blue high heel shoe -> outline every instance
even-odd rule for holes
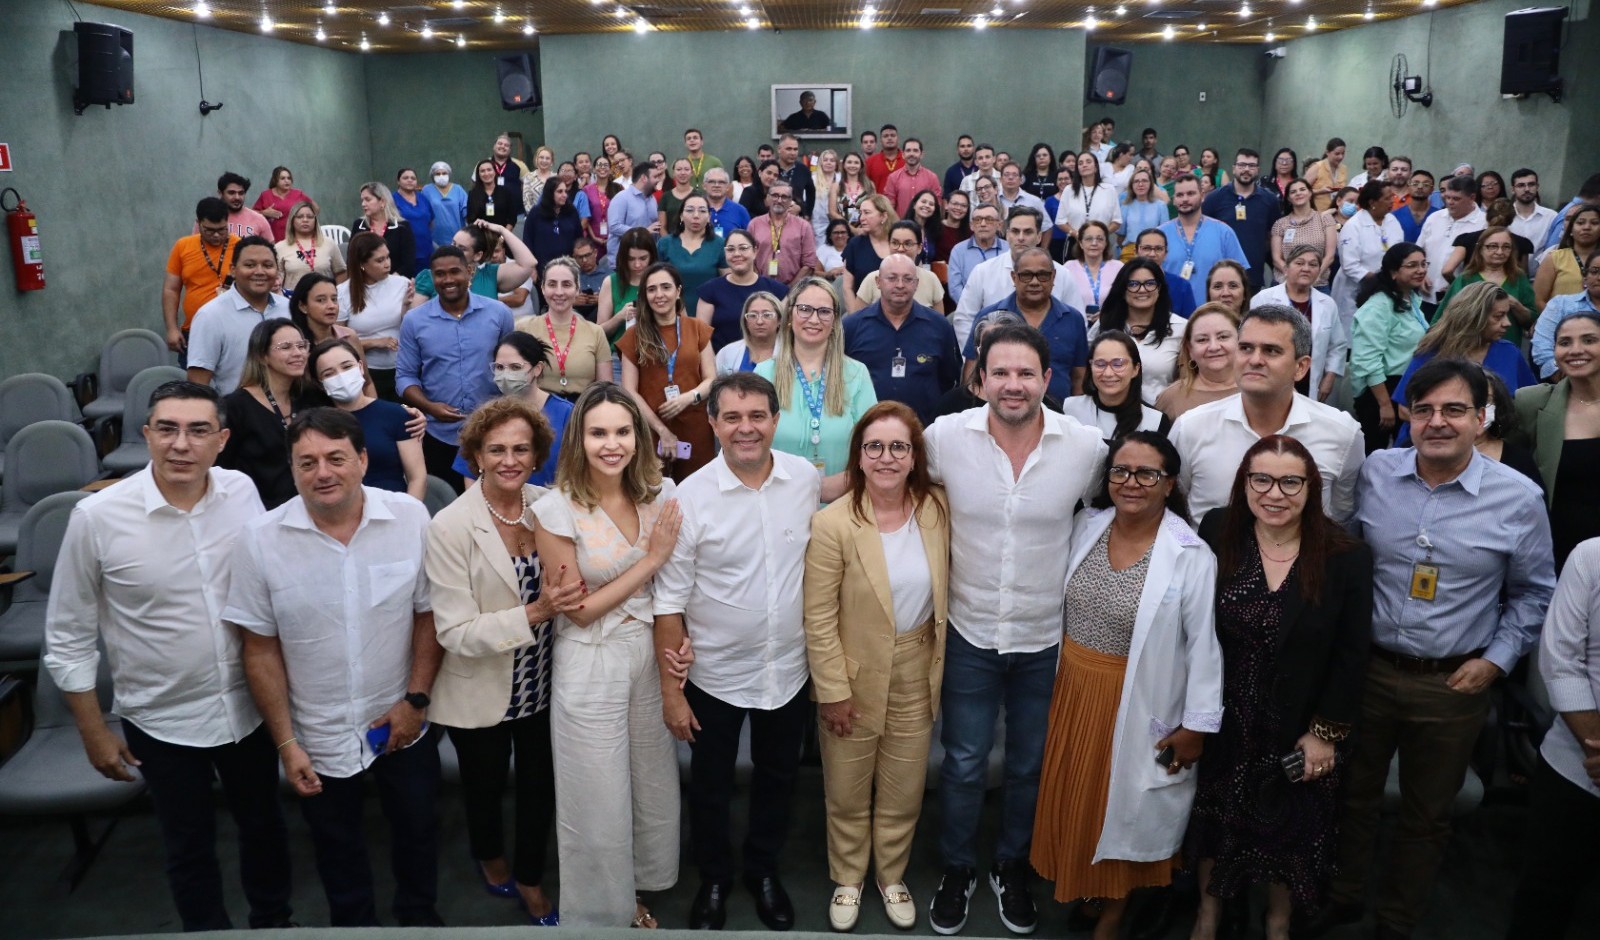
[[[474,860],[474,864],[478,869],[485,891],[492,896],[510,899],[520,899],[520,894],[513,877],[501,883],[490,882],[480,861]]]

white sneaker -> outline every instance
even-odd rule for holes
[[[903,930],[914,928],[916,921],[916,908],[912,897],[903,881],[886,886],[879,883],[878,888],[883,898],[888,919],[896,927]]]
[[[829,909],[829,925],[835,932],[848,932],[853,930],[859,918],[861,886],[837,885],[833,894]]]

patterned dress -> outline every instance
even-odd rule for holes
[[[1239,572],[1219,585],[1216,629],[1224,660],[1223,717],[1219,733],[1209,736],[1198,772],[1197,792],[1188,832],[1190,857],[1216,860],[1208,892],[1223,899],[1241,896],[1253,883],[1272,882],[1288,885],[1296,905],[1316,905],[1332,876],[1336,857],[1338,797],[1341,761],[1327,775],[1311,781],[1290,784],[1280,765],[1283,718],[1273,697],[1278,648],[1285,628],[1285,604],[1289,591],[1299,590],[1296,564],[1276,591],[1269,590],[1259,555],[1253,541]]]
[[[550,702],[551,656],[552,644],[552,621],[547,619],[532,627],[533,643],[515,651],[511,698],[503,721],[525,718],[547,709]],[[520,594],[523,605],[535,603],[541,595],[542,566],[536,553],[512,558]]]

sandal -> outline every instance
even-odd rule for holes
[[[659,924],[647,907],[643,904],[642,899],[636,899],[636,915],[631,924],[631,928],[650,929],[657,929]]]

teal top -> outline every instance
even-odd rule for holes
[[[781,411],[772,446],[777,450],[800,456],[814,464],[821,463],[824,476],[844,472],[849,459],[849,444],[856,422],[878,401],[870,374],[863,364],[853,359],[845,358],[846,401],[844,415],[835,415],[824,412],[821,416],[817,443],[813,444],[810,424],[812,417],[800,376],[796,374],[789,407]],[[775,360],[769,359],[755,366],[756,374],[771,381],[774,375]]]
[[[1417,345],[1427,329],[1427,322],[1421,311],[1418,295],[1413,291],[1408,309],[1401,311],[1396,309],[1390,295],[1381,292],[1373,294],[1355,313],[1348,375],[1352,392],[1357,392],[1382,383],[1390,376],[1399,376],[1403,374],[1415,353]]]
[[[468,288],[471,293],[495,299],[499,298],[497,279],[499,264],[491,262],[478,267]],[[414,280],[415,290],[418,295],[433,298],[436,294],[430,270],[425,269],[418,272]]]
[[[696,313],[698,301],[698,291],[703,284],[718,276],[718,267],[724,263],[725,240],[708,232],[699,249],[692,253],[686,250],[677,235],[666,236],[659,239],[657,247],[659,260],[670,263],[677,269],[683,280],[683,295],[684,309],[692,316]]]

